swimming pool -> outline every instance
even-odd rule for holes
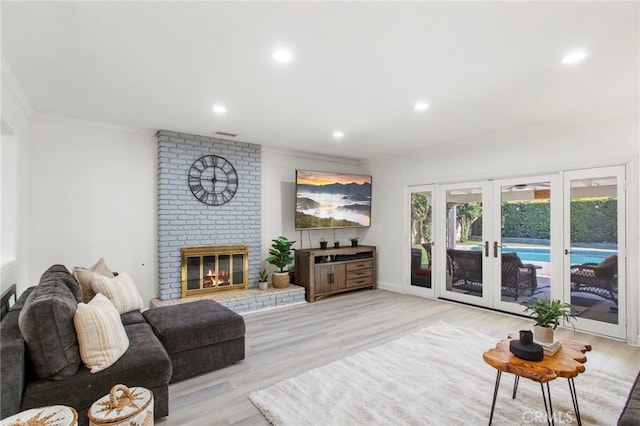
[[[618,253],[616,250],[594,249],[572,249],[570,264],[599,263],[606,258]],[[504,246],[501,252],[515,252],[523,262],[550,262],[550,249],[543,247],[514,247]],[[481,247],[472,247],[472,250],[481,250]]]

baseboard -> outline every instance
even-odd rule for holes
[[[382,282],[378,281],[377,284],[377,288],[380,289],[394,292],[399,293],[403,293],[403,290],[401,285],[389,283]]]

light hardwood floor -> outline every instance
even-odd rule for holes
[[[161,426],[178,425],[264,425],[268,423],[248,398],[249,393],[311,369],[345,357],[356,352],[385,343],[440,321],[459,326],[473,328],[498,340],[513,332],[532,327],[532,320],[442,301],[437,301],[380,290],[362,290],[334,296],[308,304],[301,304],[275,309],[245,314],[246,330],[246,359],[226,368],[170,385],[170,416],[157,422]],[[567,329],[558,330],[561,337],[590,342],[594,349],[588,354],[587,375],[590,368],[613,371],[630,376],[635,375],[640,367],[640,348],[620,342]],[[490,407],[491,390],[487,389],[487,407]]]

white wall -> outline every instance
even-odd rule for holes
[[[59,262],[71,269],[75,266],[91,266],[102,256],[112,270],[130,275],[136,283],[146,304],[157,295],[156,212],[156,169],[157,143],[154,132],[46,116],[35,115],[30,122],[29,145],[29,182],[27,215],[29,224],[28,277],[28,285],[35,285],[46,268]]]
[[[334,234],[333,230],[295,231],[295,173],[296,169],[358,173],[362,171],[354,161],[332,157],[328,157],[263,148],[262,153],[262,189],[262,204],[263,208],[262,219],[262,246],[263,260],[268,256],[268,250],[271,244],[271,240],[281,235],[296,241],[294,248],[308,248],[312,246],[319,247],[318,240],[322,237],[329,241],[333,241]],[[366,236],[369,229],[340,229],[335,231],[335,238],[346,244],[349,238],[358,235],[361,244],[370,244]],[[272,265],[265,265],[267,270],[273,271]]]
[[[28,233],[28,225],[26,216],[22,214],[26,209],[28,181],[27,167],[28,139],[28,119],[32,111],[31,107],[7,62],[2,55],[1,64],[2,68],[1,77],[2,83],[1,96],[1,131],[2,173],[0,173],[2,195],[0,239],[2,258],[0,270],[0,289],[4,290],[12,284],[17,283],[19,293],[26,288],[26,261],[27,245],[25,237]]]
[[[7,133],[2,133],[2,138],[0,146],[0,189],[1,193],[0,202],[0,208],[2,208],[1,225],[0,264],[2,267],[15,261],[17,257],[17,197],[18,193],[17,188],[17,171],[18,145],[16,135]]]
[[[369,232],[370,242],[378,246],[378,281],[381,287],[396,290],[401,289],[403,274],[397,272],[402,263],[406,245],[402,235],[402,195],[406,185],[457,182],[479,179],[514,177],[550,173],[557,171],[628,163],[637,168],[640,149],[639,143],[640,127],[637,108],[608,115],[587,117],[528,128],[456,143],[440,144],[430,148],[382,156],[373,159],[363,168],[372,172],[374,181],[372,201],[372,226]],[[638,175],[636,171],[632,182],[628,182],[631,217],[627,217],[630,249],[628,282],[631,287],[628,312],[636,318],[637,326],[629,329],[636,334],[640,327],[637,314],[640,303],[640,292],[638,288],[638,199],[634,194],[638,194]]]

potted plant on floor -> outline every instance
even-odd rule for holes
[[[567,303],[563,303],[559,300],[549,300],[544,298],[540,298],[534,301],[529,301],[524,303],[525,308],[525,312],[530,312],[530,315],[536,322],[533,329],[535,341],[545,343],[553,343],[554,339],[554,331],[558,326],[562,318],[573,326],[572,320],[577,318],[571,314],[571,305]]]
[[[264,269],[260,272],[259,277],[258,288],[263,291],[268,289],[268,275],[267,271]]]
[[[270,256],[265,260],[269,263],[279,268],[279,272],[272,272],[272,283],[275,288],[286,288],[289,284],[289,273],[283,270],[286,266],[292,263],[293,259],[291,256],[291,247],[296,241],[289,241],[285,236],[281,236],[272,240],[272,245],[269,251]]]

